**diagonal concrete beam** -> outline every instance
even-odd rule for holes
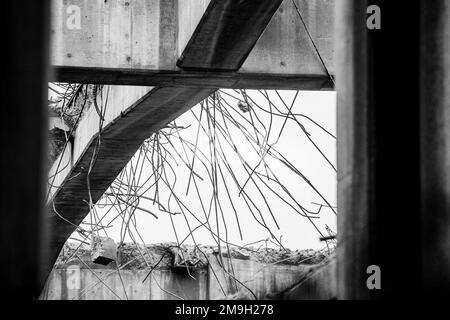
[[[90,108],[77,128],[74,141],[61,156],[50,172],[54,177],[48,191],[52,199],[49,203],[50,253],[49,270],[67,239],[89,212],[88,171],[95,153],[96,161],[89,174],[90,195],[95,204],[125,166],[145,139],[220,87],[229,88],[330,89],[332,85],[317,57],[304,28],[300,23],[292,1],[285,0],[272,20],[272,17],[282,1],[201,1],[155,0],[143,2],[116,0],[109,1],[53,0],[52,23],[52,63],[56,72],[56,80],[69,82],[140,85],[156,84],[158,87],[103,87],[101,96],[106,98],[99,104],[106,110],[104,126],[101,131],[99,150],[99,116],[95,108]],[[329,57],[332,44],[329,26],[316,28],[323,21],[315,18],[326,12],[329,16],[332,8],[327,0],[318,0],[322,5],[310,4],[304,0],[296,0],[318,40],[318,46],[324,48],[324,58],[332,69]],[[179,65],[187,69],[202,69],[202,72],[180,70],[175,66],[177,58],[188,44]],[[222,72],[241,68],[242,72]]]
[[[102,89],[102,99],[98,101],[98,107],[106,109],[104,126],[100,134],[101,142],[96,155],[96,160],[89,175],[89,180],[92,199],[95,204],[136,152],[145,139],[203,99],[215,90],[213,89],[169,88],[159,88],[108,86]],[[57,173],[50,189],[51,199],[48,204],[48,223],[50,232],[50,255],[47,270],[50,270],[67,238],[71,235],[89,212],[88,204],[89,198],[87,179],[88,172],[94,152],[98,145],[99,116],[95,108],[91,106],[80,122],[76,130],[73,144],[61,157],[60,171],[55,170],[59,163],[59,158],[55,163],[51,171],[50,176]]]
[[[212,0],[192,36],[183,53],[177,63],[177,66],[185,70],[236,71],[241,67],[248,55],[267,26],[273,15],[280,5],[283,0],[268,0],[250,1],[228,0]]]

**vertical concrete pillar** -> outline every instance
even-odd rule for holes
[[[373,299],[415,296],[420,290],[422,273],[421,266],[420,175],[419,67],[419,0],[414,0],[406,2],[375,0],[336,0],[336,67],[338,132],[338,294],[340,299]],[[369,30],[366,25],[368,5],[378,5],[381,10],[381,29]],[[368,278],[367,267],[377,265],[381,271],[381,290],[369,290],[366,284]]]
[[[358,297],[367,297],[367,291],[364,287],[364,267],[368,265],[368,257],[366,253],[369,236],[367,232],[367,227],[369,210],[370,186],[369,135],[369,102],[367,98],[368,90],[368,62],[367,33],[364,27],[365,19],[364,13],[367,6],[367,1],[341,1],[336,1],[336,80],[337,102],[337,131],[338,195],[338,247],[337,251],[338,271],[338,298],[343,299]],[[356,49],[359,44],[360,48]]]
[[[0,271],[3,296],[10,298],[37,298],[40,290],[39,283],[42,283],[40,269],[42,265],[43,251],[42,210],[44,196],[46,147],[45,132],[47,120],[47,111],[45,107],[47,100],[47,87],[46,62],[48,58],[47,27],[49,5],[48,1],[23,0],[4,3],[1,9],[5,14],[1,22],[3,48],[2,52],[3,56],[0,88],[2,103],[0,134],[2,138],[0,162],[1,166],[0,219]]]
[[[425,294],[435,296],[450,296],[450,1],[446,0],[427,1],[423,0],[421,8],[421,151],[422,211],[422,236],[424,280]]]

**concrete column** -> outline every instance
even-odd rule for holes
[[[336,63],[338,134],[338,291],[339,299],[360,299],[403,298],[416,295],[420,292],[422,280],[420,193],[420,185],[419,50],[420,46],[419,29],[420,8],[418,0],[405,2],[376,0],[336,0]],[[377,4],[381,10],[381,30],[369,30],[366,26],[368,5]],[[375,264],[381,268],[381,290],[369,290],[366,284],[368,276],[367,267]]]
[[[38,297],[40,290],[43,250],[42,212],[45,170],[46,149],[47,111],[45,105],[47,101],[47,74],[48,45],[47,41],[48,35],[47,23],[49,19],[49,1],[22,0],[4,3],[2,9],[5,14],[1,22],[3,49],[1,84],[2,109],[0,131],[2,139],[0,160],[1,166],[0,219],[0,267],[2,294],[10,299]]]
[[[447,0],[423,1],[421,8],[421,101],[421,162],[422,202],[422,236],[424,280],[425,294],[436,296],[450,296],[450,2]]]
[[[368,74],[367,34],[364,28],[364,13],[367,6],[367,1],[341,1],[336,1],[336,71],[338,156],[337,154],[338,170],[338,261],[338,298],[343,299],[358,297],[367,297],[367,291],[364,287],[364,267],[368,265],[368,257],[366,253],[369,237],[366,231],[367,227],[369,210],[369,199],[372,191],[370,187],[369,134],[369,101],[367,100],[368,88],[367,82]],[[355,48],[361,44],[359,51]]]

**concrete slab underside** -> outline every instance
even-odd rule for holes
[[[153,0],[143,5],[137,2],[109,1],[96,0],[87,3],[79,0],[73,0],[72,5],[79,6],[82,17],[79,30],[66,28],[67,6],[62,0],[54,0],[52,19],[51,51],[52,81],[128,85],[227,88],[301,89],[310,90],[333,89],[332,82],[327,75],[295,7],[292,0],[276,1],[206,1]],[[333,40],[334,0],[295,0],[310,33],[330,73],[334,74],[333,51]]]

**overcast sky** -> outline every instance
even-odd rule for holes
[[[278,142],[274,147],[302,172],[329,202],[332,206],[336,206],[336,173],[311,143],[296,122],[288,121]],[[265,200],[269,203],[280,229],[278,230],[269,212],[264,205],[264,200],[252,183],[247,183],[245,190],[251,199],[262,209],[261,213],[273,233],[281,242],[285,248],[296,249],[322,248],[326,245],[318,240],[320,236],[308,219],[301,216],[267,190],[263,190]],[[231,176],[224,171],[225,178],[237,212],[243,236],[241,241],[234,212],[227,197],[223,182],[219,180],[219,196],[226,223],[224,228],[222,217],[219,218],[220,236],[235,244],[243,245],[271,237],[269,232],[255,221]],[[336,92],[320,91],[301,91],[292,110],[293,113],[301,113],[313,119],[335,135],[336,131]],[[136,242],[151,244],[176,240],[169,214],[161,211],[151,201],[141,200],[139,206],[158,214],[159,220],[144,211],[136,210],[135,215],[141,240],[135,231]],[[324,200],[297,175],[277,161],[267,158],[267,163],[300,204],[310,211],[317,211],[319,206],[313,203],[325,204]],[[177,159],[178,166],[173,164],[176,171],[176,194],[183,196],[183,200],[198,218],[204,221],[204,214],[191,180],[189,195],[185,196],[189,170]],[[336,140],[305,118],[297,117],[318,146],[336,168]],[[241,154],[250,165],[256,165],[260,158],[238,129],[230,128],[230,132]],[[172,216],[179,242],[183,239],[200,223],[188,214],[186,218],[182,215]],[[176,120],[178,126],[192,126],[180,132],[184,139],[195,142],[197,122],[189,110]],[[238,157],[222,138],[222,145],[232,168],[241,185],[246,181],[248,176],[243,169]],[[195,169],[205,181],[196,180],[204,202],[209,205],[213,189],[207,178],[207,171],[197,162]],[[336,231],[336,216],[329,208],[322,208],[319,215],[320,219],[313,220],[326,236],[325,225]],[[204,228],[199,228],[194,233],[196,244],[213,245],[215,241],[210,232]],[[122,223],[118,218],[107,231],[108,235],[119,243]],[[269,144],[276,141],[284,120],[278,116],[273,122]],[[209,141],[207,135],[201,133],[197,147],[207,155],[209,151]],[[248,91],[249,95],[260,105],[268,109],[268,101],[256,91]],[[295,96],[295,91],[279,91],[285,101],[289,106]],[[146,163],[143,168],[142,181],[152,172],[150,164]],[[286,111],[273,91],[269,93],[273,103]],[[217,230],[216,217],[213,209],[210,219],[212,229]],[[161,187],[160,197],[167,200],[170,195],[169,190]],[[269,117],[256,110],[261,121],[268,125]],[[183,155],[182,145],[174,143],[175,148]],[[236,107],[238,102],[231,98],[226,99]],[[106,207],[97,209],[100,215],[105,211]],[[193,111],[199,116],[199,107],[194,107]],[[154,193],[153,189],[145,195],[153,197]],[[192,244],[193,240],[189,237],[185,243]],[[180,211],[173,205],[172,211]],[[128,235],[124,241],[132,241]],[[107,220],[115,215],[110,213]],[[235,92],[229,91],[233,95],[237,96]],[[265,172],[262,166],[260,172]]]

